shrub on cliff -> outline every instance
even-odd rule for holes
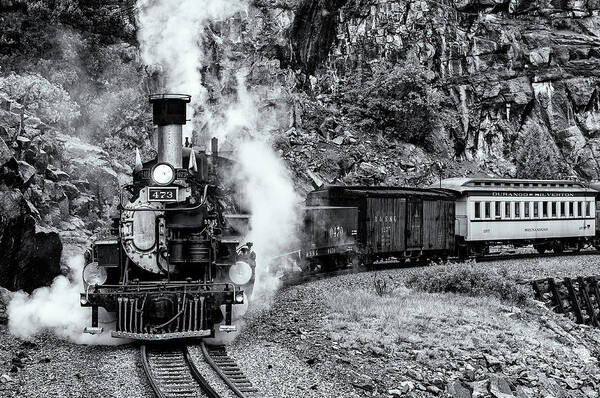
[[[371,75],[363,79],[359,76],[352,76],[347,79],[345,86],[341,87],[340,94],[343,112],[365,132],[371,132],[375,129],[383,131],[407,142],[427,147],[431,147],[433,134],[443,126],[442,103],[445,95],[431,85],[427,78],[427,71],[417,63],[407,62],[392,65],[386,63],[375,66]]]
[[[565,160],[563,159],[550,134],[542,130],[540,126],[529,121],[523,128],[520,137],[517,142],[517,153],[516,157],[517,171],[517,178],[557,179],[569,177],[569,168]]]
[[[0,77],[0,91],[7,93],[9,97],[25,107],[25,110],[36,115],[46,122],[51,123],[57,123],[65,126],[80,115],[79,110],[79,105],[73,101],[67,92],[61,87],[52,83],[43,77],[37,74],[28,74],[20,75],[13,73],[5,77]]]

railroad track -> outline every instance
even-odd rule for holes
[[[252,395],[258,391],[247,378],[239,367],[232,358],[229,357],[224,346],[207,346],[202,343],[201,347],[205,360],[213,369],[237,397],[242,398]]]
[[[195,365],[191,357],[188,346],[174,345],[149,346],[141,345],[141,357],[144,370],[152,388],[157,398],[176,398],[199,397],[220,398],[221,396],[211,387]]]
[[[141,355],[144,371],[157,398],[194,398],[199,397],[218,398],[222,397],[208,382],[195,364],[190,352],[188,345],[181,344],[179,345],[141,346]],[[234,361],[227,354],[224,346],[207,346],[202,342],[200,346],[205,359],[208,364],[218,375],[235,395],[240,398],[246,398],[257,391]]]

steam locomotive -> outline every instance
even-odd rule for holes
[[[232,320],[232,306],[244,304],[245,292],[252,288],[256,263],[251,243],[242,241],[247,229],[248,214],[227,213],[226,203],[232,199],[224,187],[223,176],[232,169],[229,161],[218,154],[218,140],[212,139],[212,154],[183,144],[182,130],[186,120],[186,108],[191,99],[189,95],[169,94],[156,94],[149,97],[153,110],[153,121],[157,128],[157,157],[143,164],[137,151],[132,184],[124,186],[120,195],[119,215],[113,219],[113,227],[109,236],[96,240],[87,252],[83,275],[85,290],[80,296],[80,306],[92,308],[92,325],[84,331],[93,334],[103,333],[98,318],[99,307],[116,314],[116,329],[111,332],[113,337],[143,340],[164,340],[195,337],[213,337],[217,328],[224,332],[236,330]]]

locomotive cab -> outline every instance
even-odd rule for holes
[[[132,183],[124,187],[119,208],[110,236],[94,242],[87,254],[83,275],[86,289],[81,295],[81,305],[92,309],[92,327],[85,329],[89,333],[99,333],[103,331],[98,326],[98,308],[102,307],[117,315],[116,330],[112,331],[112,336],[146,340],[161,340],[178,338],[214,336],[217,324],[222,332],[235,330],[232,320],[232,306],[244,303],[244,290],[250,290],[254,279],[255,258],[251,243],[243,243],[244,229],[228,221],[225,211],[226,195],[220,185],[219,170],[218,142],[213,138],[210,159],[205,152],[182,146],[182,127],[186,122],[186,106],[191,96],[183,95],[160,94],[151,96],[154,122],[157,126],[157,158],[143,164],[138,153]]]

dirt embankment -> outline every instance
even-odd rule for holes
[[[250,317],[245,333],[237,339],[233,353],[263,392],[270,397],[351,397],[355,396],[420,397],[450,396],[457,397],[597,397],[600,386],[599,348],[600,330],[578,325],[530,300],[517,305],[519,294],[510,295],[510,300],[489,296],[474,288],[468,294],[430,293],[406,288],[405,283],[412,275],[422,273],[422,269],[405,269],[378,273],[352,275],[290,288],[279,293],[271,310]],[[531,277],[597,274],[598,256],[579,257],[477,264],[477,280],[482,272],[505,277],[510,281],[526,275]],[[377,295],[374,283],[378,280],[388,283],[381,295]],[[508,286],[500,282],[498,293]]]

